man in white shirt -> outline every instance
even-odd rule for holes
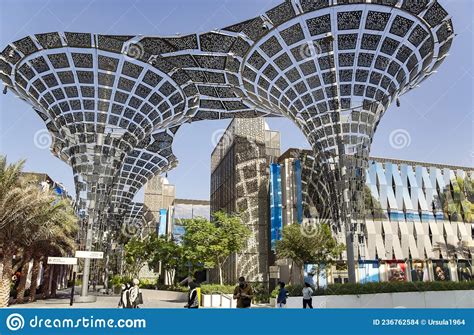
[[[311,309],[313,308],[312,303],[312,297],[313,291],[309,283],[305,282],[305,286],[302,291],[303,295],[303,308],[306,309],[307,307],[307,306]]]

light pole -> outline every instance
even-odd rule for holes
[[[91,258],[84,258],[83,275],[82,279],[81,296],[77,298],[77,302],[96,302],[96,296],[89,296],[88,294],[90,271],[90,264]],[[92,251],[93,228],[93,224],[95,215],[95,200],[90,200],[89,211],[90,214],[88,220],[87,227],[86,240],[85,247],[86,251]]]

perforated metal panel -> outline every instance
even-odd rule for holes
[[[9,89],[33,106],[53,136],[52,152],[73,167],[78,195],[85,191],[84,207],[92,208],[91,199],[103,211],[127,206],[134,194],[149,177],[174,166],[175,159],[170,150],[172,136],[182,123],[201,120],[237,117],[282,116],[290,118],[303,132],[313,147],[316,167],[324,177],[325,186],[335,203],[340,203],[343,188],[350,190],[350,199],[356,199],[364,183],[364,174],[359,172],[366,166],[371,142],[379,121],[391,102],[420,83],[438,67],[448,53],[454,36],[452,23],[447,13],[436,1],[390,0],[353,1],[331,0],[287,0],[258,17],[212,32],[171,37],[145,36],[117,36],[80,33],[51,33],[29,36],[8,45],[0,55],[0,77]],[[339,182],[341,165],[347,167],[343,183]],[[334,215],[339,215],[342,205],[337,205]],[[356,200],[352,206],[355,211],[359,206]]]

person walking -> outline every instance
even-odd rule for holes
[[[197,289],[197,284],[191,281],[188,285],[189,289],[188,296],[188,302],[185,306],[185,308],[199,308],[199,299]]]
[[[138,308],[138,305],[143,304],[142,294],[140,289],[139,288],[139,280],[135,278],[134,280],[133,278],[133,285],[130,289],[130,298],[131,308]]]
[[[240,277],[239,280],[239,284],[235,287],[234,291],[233,298],[237,300],[237,308],[250,308],[253,295],[253,291],[250,285],[246,282],[244,277]]]
[[[132,306],[130,302],[130,287],[131,287],[129,283],[125,284],[122,284],[121,287],[121,293],[119,302],[118,307],[121,308],[132,308]]]
[[[280,287],[277,298],[277,307],[280,308],[284,308],[286,304],[288,295],[288,291],[285,288],[285,283],[283,282],[281,282],[279,283]]]
[[[308,305],[309,309],[313,309],[312,302],[312,298],[313,290],[310,285],[309,283],[305,282],[305,286],[302,291],[303,295],[303,308],[306,309]]]

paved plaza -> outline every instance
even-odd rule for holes
[[[10,306],[10,308],[117,308],[119,300],[119,295],[109,295],[111,296],[101,295],[97,295],[97,301],[93,303],[74,303],[73,306],[69,306],[69,290],[58,292],[58,298],[54,299],[38,300],[36,302],[18,305],[15,304]],[[144,304],[139,307],[142,308],[183,308],[186,303],[184,299],[176,299],[170,292],[150,290],[142,290],[143,294]]]

